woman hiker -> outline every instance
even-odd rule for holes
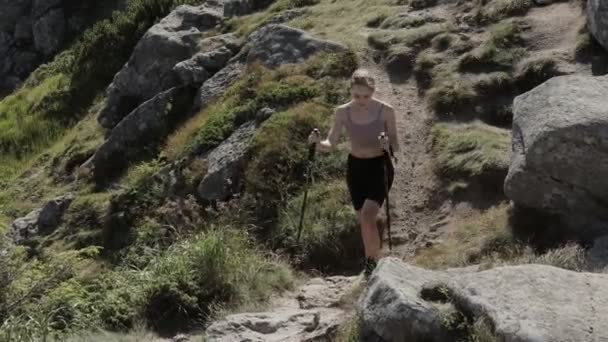
[[[388,164],[388,188],[392,186],[394,175],[394,170],[390,157],[385,151],[390,147],[394,153],[399,151],[396,126],[395,112],[391,106],[373,97],[375,90],[375,80],[366,69],[358,69],[353,74],[351,80],[351,101],[336,108],[333,123],[326,140],[321,141],[319,135],[313,131],[308,138],[308,142],[316,145],[317,151],[330,152],[335,148],[344,129],[350,141],[350,152],[348,156],[346,179],[352,203],[358,218],[365,250],[365,277],[369,277],[375,267],[379,257],[381,243],[377,225],[377,217],[386,197],[384,173],[384,167]],[[383,145],[379,137],[384,131],[388,136],[388,141]]]

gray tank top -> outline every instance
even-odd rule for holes
[[[380,103],[380,108],[375,119],[368,123],[362,124],[355,123],[351,118],[351,114],[350,105],[348,108],[347,106],[346,119],[344,123],[347,135],[348,135],[351,142],[351,147],[359,149],[367,149],[380,148],[380,143],[378,139],[381,132],[385,131],[385,127],[384,120],[382,120],[382,112],[384,105]]]

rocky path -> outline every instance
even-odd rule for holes
[[[268,311],[229,315],[224,319],[214,323],[206,330],[206,341],[212,342],[217,341],[227,342],[248,341],[331,341],[337,330],[345,320],[351,308],[358,285],[358,277],[347,277],[338,276],[325,278],[313,278],[295,291],[286,294],[275,300]]]
[[[398,162],[395,166],[396,173],[394,183],[390,193],[391,226],[393,249],[391,255],[406,258],[411,257],[416,250],[424,247],[441,235],[441,227],[448,225],[447,217],[449,213],[449,208],[442,197],[436,190],[439,186],[439,181],[433,172],[432,165],[430,133],[433,115],[428,111],[423,98],[419,97],[417,87],[413,79],[401,84],[391,82],[390,76],[383,67],[370,61],[361,63],[363,67],[369,69],[376,79],[376,97],[394,107],[397,117],[397,122],[401,151],[397,154]],[[389,242],[385,242],[384,254],[388,253],[387,246]]]

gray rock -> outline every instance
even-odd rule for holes
[[[381,336],[386,341],[452,341],[449,336],[442,336],[442,328],[437,326],[429,307],[433,300],[445,300],[439,292],[440,285],[461,310],[476,317],[487,317],[500,340],[522,342],[561,341],[603,341],[608,339],[608,324],[604,318],[608,315],[608,297],[606,293],[607,274],[579,273],[545,265],[526,265],[501,267],[485,271],[457,273],[431,272],[408,265],[395,258],[384,258],[379,264],[371,279],[372,283],[362,297],[361,308],[364,313],[364,326]],[[427,326],[426,339],[419,337],[410,340],[412,326]],[[413,312],[425,312],[420,321],[412,318]],[[439,317],[435,312],[435,320]],[[422,293],[426,299],[421,298]]]
[[[587,24],[590,31],[598,41],[608,50],[608,0],[587,0],[587,17],[588,19]]]
[[[33,38],[32,23],[29,17],[23,17],[15,24],[14,36],[15,40],[20,42],[27,43],[31,42]]]
[[[224,16],[228,18],[235,16],[239,16],[249,14],[255,11],[263,9],[270,5],[274,1],[270,0],[226,0],[224,3]]]
[[[106,141],[95,153],[91,159],[94,177],[98,184],[103,184],[121,172],[133,161],[155,155],[159,143],[168,133],[173,123],[183,115],[187,114],[189,108],[178,108],[182,106],[189,106],[192,102],[195,89],[188,87],[175,87],[161,93],[140,105],[115,127]]]
[[[276,111],[273,109],[266,107],[265,107],[261,109],[256,113],[256,120],[259,124],[260,123],[266,120],[272,116]]]
[[[174,70],[179,76],[182,84],[196,84],[200,85],[209,78],[212,73],[215,73],[224,67],[228,62],[232,56],[233,53],[228,47],[222,46],[217,49],[202,53],[198,53],[188,60],[179,63],[175,65]]]
[[[206,330],[206,341],[238,342],[245,341],[257,342],[286,341],[330,341],[339,326],[342,313],[340,310],[317,310],[285,309],[277,311],[261,313],[250,313],[230,315],[225,320],[214,323]]]
[[[446,329],[442,325],[441,320],[431,303],[422,299],[420,293],[424,284],[428,282],[435,282],[447,278],[442,274],[407,265],[395,258],[383,258],[369,280],[367,288],[359,300],[359,308],[362,318],[362,332],[364,336],[379,336],[386,342],[425,341],[452,341],[451,337]]]
[[[592,268],[601,271],[608,271],[608,234],[595,240],[593,247],[589,251],[589,262]]]
[[[202,83],[208,79],[210,75],[208,71],[201,65],[194,60],[190,59],[179,63],[174,66],[173,70],[178,76],[182,84],[197,84],[202,85]]]
[[[327,308],[338,307],[344,295],[353,288],[354,281],[354,277],[337,276],[324,278],[313,278],[300,288],[297,297],[299,307],[303,309],[322,308]]]
[[[197,54],[193,58],[198,64],[202,65],[205,69],[217,71],[224,67],[228,62],[232,56],[232,51],[226,47],[220,47],[220,48],[204,53]]]
[[[339,304],[344,297],[353,291],[356,284],[355,277],[343,277],[338,276],[326,278],[313,278],[292,294],[288,293],[272,302],[273,309],[269,312],[247,313],[232,315],[223,320],[213,323],[206,331],[205,337],[210,341],[333,341],[337,330],[346,317]]]
[[[234,62],[229,64],[224,68],[207,80],[198,91],[198,94],[195,100],[195,108],[200,111],[204,109],[208,105],[218,98],[233,84],[237,81],[245,70],[245,64],[238,62]]]
[[[200,50],[199,44],[205,36],[205,32],[216,27],[222,20],[221,14],[213,11],[203,5],[196,7],[183,5],[179,7],[149,30],[137,44],[129,61],[115,76],[107,91],[107,101],[98,118],[99,123],[104,127],[111,128],[115,126],[130,112],[140,104],[163,91],[180,84],[180,78],[173,68],[177,63],[189,59]]]
[[[32,7],[33,5],[32,12],[32,16],[35,18],[39,18],[45,15],[51,10],[61,8],[63,0],[33,0]]]
[[[608,217],[608,180],[605,176],[608,172],[608,117],[605,112],[608,107],[608,77],[560,76],[551,79],[530,91],[515,98],[512,140],[513,152],[510,168],[504,184],[505,194],[517,204],[565,216],[580,216],[596,218],[601,221]]]
[[[31,1],[27,0],[0,0],[0,31],[9,31],[13,30],[18,19],[25,15],[29,9],[31,5]]]
[[[207,162],[208,168],[207,173],[199,185],[198,190],[198,194],[203,200],[210,201],[222,201],[227,199],[237,191],[249,154],[250,141],[255,133],[256,127],[256,122],[250,122],[243,125],[221,144],[207,155]]]
[[[337,52],[348,50],[346,46],[333,42],[316,38],[311,36],[303,30],[292,28],[283,24],[269,24],[252,33],[249,38],[247,61],[250,62],[259,61],[267,67],[272,68],[291,63],[299,63],[304,61],[311,56],[320,51]]]
[[[40,234],[47,234],[51,233],[57,228],[61,221],[62,216],[69,207],[74,198],[73,194],[68,194],[63,196],[55,198],[47,203],[41,208],[34,210],[24,217],[17,219],[12,223],[9,235],[15,243],[20,243],[24,241]]]
[[[37,19],[33,26],[33,36],[36,49],[46,56],[49,57],[58,51],[66,38],[66,21],[63,9],[54,9],[47,12],[41,17]]]

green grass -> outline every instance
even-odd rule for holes
[[[293,20],[289,24],[295,27],[306,29],[311,35],[322,38],[340,42],[348,46],[358,53],[364,48],[366,44],[365,40],[361,39],[359,32],[362,27],[366,26],[367,22],[380,15],[388,15],[392,14],[392,6],[395,2],[391,0],[363,0],[347,1],[321,0],[318,4],[309,8],[309,13]]]
[[[530,90],[541,84],[551,78],[563,74],[559,71],[558,62],[556,59],[549,57],[542,57],[525,61],[524,61],[515,75],[519,93],[522,93]]]
[[[483,71],[506,70],[511,70],[516,62],[524,55],[525,51],[522,47],[523,41],[521,37],[521,29],[517,20],[505,20],[493,26],[490,31],[490,36],[481,46],[470,53],[465,54],[459,61],[459,69],[462,71]]]
[[[294,278],[289,268],[282,263],[265,258],[261,252],[253,248],[242,230],[233,230],[223,226],[220,230],[213,230],[203,234],[199,237],[171,248],[166,256],[149,266],[153,280],[146,288],[145,295],[144,314],[148,321],[157,331],[168,332],[185,328],[192,324],[204,322],[217,306],[234,306],[267,303],[271,294],[290,288]]]
[[[150,26],[170,12],[177,5],[187,3],[199,3],[195,0],[132,0],[124,11],[115,11],[112,17],[98,22],[88,29],[67,49],[59,54],[49,63],[41,66],[29,76],[23,87],[0,102],[0,154],[11,166],[3,166],[0,173],[9,177],[22,170],[28,160],[49,146],[71,126],[77,122],[85,115],[97,96],[102,93],[117,72],[128,59],[135,45]]]
[[[336,53],[319,53],[300,65],[288,65],[276,70],[270,70],[258,65],[250,67],[243,78],[230,87],[222,98],[196,115],[170,136],[165,144],[166,154],[173,159],[185,154],[194,154],[210,150],[218,145],[238,128],[241,124],[253,119],[258,111],[265,107],[282,110],[302,102],[316,98],[334,104],[344,100],[346,96],[344,78],[349,77],[357,66],[357,58],[352,51]]]
[[[396,29],[413,28],[422,26],[428,22],[425,18],[418,16],[411,16],[398,15],[392,16],[387,18],[380,23],[379,28],[384,29]]]
[[[308,205],[304,218],[300,242],[296,243],[297,234],[303,196],[303,192],[292,198],[281,212],[278,222],[277,230],[273,235],[274,243],[283,246],[295,246],[301,258],[301,262],[306,266],[321,270],[334,269],[347,269],[354,266],[362,256],[357,251],[361,250],[361,243],[356,217],[352,208],[348,191],[343,180],[340,178],[334,181],[315,184],[308,190]]]
[[[481,14],[483,21],[490,22],[497,22],[503,19],[515,16],[522,16],[526,14],[530,8],[534,6],[533,0],[492,0],[486,4],[484,8],[481,10]]]
[[[109,271],[99,263],[91,260],[97,256],[95,249],[49,254],[50,260],[25,262],[22,257],[16,267],[21,271],[10,273],[13,277],[3,291],[7,298],[0,302],[1,309],[13,308],[9,311],[9,319],[0,325],[0,336],[21,334],[25,340],[39,338],[44,335],[64,340],[68,336],[95,329],[114,331],[125,331],[143,322],[159,331],[200,323],[221,308],[236,309],[242,306],[261,307],[268,302],[270,295],[291,288],[295,277],[289,267],[279,260],[269,258],[260,250],[255,248],[242,229],[224,227],[220,229],[213,229],[175,245],[166,252],[156,256],[155,262],[140,271],[118,268]],[[20,304],[16,307],[10,304],[18,300]]]
[[[6,156],[13,156],[17,158],[28,156],[46,146],[62,131],[62,124],[43,115],[39,112],[47,110],[44,100],[49,96],[55,96],[66,89],[69,85],[69,80],[65,75],[59,74],[48,78],[32,88],[26,87],[19,90],[14,94],[7,97],[0,102],[0,153]]]
[[[311,130],[316,127],[324,131],[328,129],[332,113],[331,107],[323,103],[307,102],[285,112],[274,114],[260,129],[255,135],[252,145],[252,158],[245,171],[245,192],[255,200],[257,215],[264,217],[275,217],[277,209],[285,203],[286,199],[300,188],[304,180],[303,175],[307,153],[306,139]],[[340,172],[342,165],[335,154],[323,159],[320,155],[319,169],[328,174]],[[327,166],[321,166],[323,162]],[[323,173],[319,177],[324,177]]]
[[[515,236],[512,217],[513,213],[509,204],[503,203],[484,211],[475,211],[471,213],[455,213],[453,227],[447,234],[442,242],[420,251],[413,259],[414,263],[420,266],[435,269],[444,269],[454,267],[463,267],[471,265],[480,265],[480,269],[487,269],[500,266],[527,264],[540,264],[549,265],[575,271],[584,271],[590,268],[583,248],[575,244],[559,245],[541,252],[536,250]]]
[[[474,123],[459,125],[452,125],[441,123],[435,125],[432,130],[433,142],[433,150],[437,170],[440,174],[450,177],[478,177],[488,173],[503,172],[508,169],[510,158],[510,133],[506,130],[479,123]]]
[[[438,114],[445,116],[452,116],[471,111],[475,102],[477,95],[472,86],[470,81],[452,76],[438,75],[436,72],[432,77],[432,81],[433,87],[427,92],[427,100],[434,111]],[[447,70],[446,75],[450,72]]]
[[[414,257],[413,262],[420,266],[435,269],[443,269],[453,267],[462,267],[478,262],[484,254],[488,254],[496,250],[506,249],[514,244],[513,236],[510,230],[508,206],[503,204],[492,208],[482,213],[455,218],[454,229],[444,238],[444,242],[423,250]]]
[[[380,50],[387,50],[391,45],[402,44],[411,47],[424,47],[428,46],[434,37],[442,33],[449,31],[451,27],[449,24],[426,24],[426,25],[411,29],[378,31],[369,35],[368,40],[369,45]]]

